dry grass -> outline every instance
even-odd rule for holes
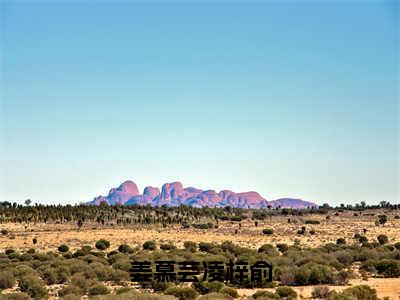
[[[204,241],[220,242],[228,240],[243,246],[256,248],[265,243],[285,243],[292,244],[294,239],[298,239],[302,245],[313,247],[330,242],[336,242],[337,238],[343,237],[350,241],[356,233],[362,233],[363,229],[367,229],[366,237],[373,241],[380,233],[388,236],[390,242],[400,241],[400,220],[394,220],[392,215],[388,214],[389,220],[385,226],[375,226],[376,214],[383,213],[377,211],[375,216],[353,216],[352,212],[345,212],[338,216],[331,215],[329,220],[325,220],[326,215],[312,215],[297,217],[290,216],[291,224],[287,222],[288,217],[278,216],[259,222],[257,228],[251,220],[242,221],[240,228],[238,222],[220,221],[218,229],[209,229],[205,230],[189,228],[183,229],[176,225],[165,228],[154,226],[100,226],[96,224],[86,224],[79,232],[75,224],[42,224],[30,225],[9,223],[0,225],[0,228],[9,230],[14,239],[9,236],[0,235],[0,251],[7,248],[26,249],[33,247],[32,240],[35,236],[39,242],[34,246],[38,250],[53,250],[64,242],[73,249],[86,245],[94,245],[95,241],[101,238],[105,238],[111,242],[111,248],[117,248],[120,244],[139,245],[148,240],[154,240],[160,243],[171,242],[180,247],[185,240],[197,242]],[[314,229],[316,234],[297,235],[297,230],[302,226],[306,226],[307,230]],[[308,219],[315,219],[321,221],[320,225],[304,225],[304,221]],[[262,229],[266,227],[273,228],[275,233],[271,235],[262,235]]]

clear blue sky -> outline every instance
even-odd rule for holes
[[[399,203],[399,5],[389,1],[331,2],[327,4],[231,4],[113,4],[81,4],[77,1],[66,4],[25,4],[12,1],[1,1],[1,33],[0,200],[20,201],[30,197],[34,203],[74,203],[88,200],[127,179],[133,179],[142,190],[146,185],[160,186],[165,182],[179,180],[186,186],[239,191],[256,190],[267,199],[289,196],[330,204],[389,201]]]

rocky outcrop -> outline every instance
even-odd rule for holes
[[[178,206],[182,204],[197,207],[223,207],[227,206],[245,208],[289,207],[292,208],[303,208],[317,206],[315,203],[299,199],[289,198],[284,198],[271,201],[268,201],[258,193],[253,191],[248,192],[238,193],[228,190],[223,190],[219,192],[212,190],[203,190],[192,187],[184,188],[181,182],[166,183],[162,186],[161,191],[156,187],[149,186],[144,189],[143,194],[140,194],[137,185],[131,181],[126,181],[117,188],[111,189],[107,196],[99,196],[93,199],[89,204],[98,205],[105,203],[111,205],[119,204],[124,205],[145,205],[160,206],[164,205],[171,206]]]

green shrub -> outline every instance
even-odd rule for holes
[[[19,282],[19,286],[22,292],[26,292],[28,294],[33,298],[38,299],[47,299],[48,296],[46,287],[45,286],[41,280],[37,277],[31,275],[27,275],[23,277],[22,276]]]
[[[342,293],[345,296],[353,297],[354,299],[359,300],[379,300],[378,296],[377,298],[376,290],[366,285],[358,285],[360,286],[356,286],[345,289]]]
[[[120,283],[125,281],[129,281],[130,277],[129,271],[124,271],[119,269],[115,269],[111,274],[109,280],[117,284],[121,284]]]
[[[234,298],[238,298],[239,296],[239,295],[236,289],[229,287],[225,287],[227,286],[223,287],[220,291],[220,293],[227,295],[228,295]]]
[[[198,224],[192,224],[192,227],[198,229],[210,229],[214,228],[214,224],[212,223],[202,223]]]
[[[379,224],[383,225],[384,227],[384,225],[387,221],[388,219],[386,215],[378,215],[378,220],[377,220]]]
[[[230,296],[226,294],[214,292],[208,294],[200,296],[200,297],[196,299],[200,300],[230,300],[234,299]]]
[[[329,288],[326,286],[318,286],[314,288],[312,292],[312,298],[321,299],[327,299],[329,295]]]
[[[173,283],[167,282],[159,282],[156,280],[152,280],[147,286],[151,288],[156,292],[163,292],[170,287],[173,286]]]
[[[114,270],[108,266],[102,265],[104,264],[99,263],[95,262],[97,263],[93,263],[90,265],[98,280],[103,281],[109,281],[111,277],[111,275]]]
[[[30,300],[31,298],[28,294],[20,292],[14,292],[16,293],[1,294],[0,299],[5,300]]]
[[[320,221],[316,220],[307,220],[306,219],[305,224],[317,225],[320,224]]]
[[[67,245],[63,244],[59,246],[58,249],[59,252],[64,253],[69,251],[69,247]]]
[[[98,283],[90,287],[88,291],[89,295],[93,296],[98,295],[104,295],[109,293],[109,289],[107,287],[100,283]]]
[[[160,247],[161,250],[172,250],[176,249],[176,246],[171,243],[167,243],[165,244],[161,244]]]
[[[211,250],[212,249],[216,247],[216,244],[213,243],[201,242],[199,244],[199,250],[203,252],[210,252]]]
[[[198,295],[197,291],[195,289],[188,287],[179,288],[181,287],[172,286],[174,287],[169,287],[165,292],[166,295],[170,295],[174,296],[180,300],[195,300]]]
[[[338,238],[336,242],[337,245],[345,245],[346,244],[346,240],[343,238]]]
[[[400,242],[396,242],[394,245],[394,247],[398,250],[400,250]]]
[[[217,281],[213,281],[211,282],[206,282],[206,287],[208,288],[209,292],[218,292],[225,286],[224,283]]]
[[[118,295],[126,293],[133,291],[135,291],[132,288],[128,287],[124,287],[120,288],[116,290],[116,294]]]
[[[9,271],[0,271],[0,290],[5,289],[11,288],[15,285],[16,281],[13,272]]]
[[[57,275],[53,268],[45,267],[43,268],[41,268],[40,273],[41,277],[46,284],[47,285],[51,285],[57,283]]]
[[[81,250],[85,253],[89,253],[92,249],[93,248],[89,245],[85,245],[81,247]]]
[[[104,239],[101,239],[96,242],[95,247],[99,250],[104,250],[110,247],[110,243],[109,241]]]
[[[74,274],[71,278],[71,284],[77,287],[78,287],[84,291],[86,291],[90,288],[89,287],[95,284],[95,282],[93,279],[89,279],[83,274],[85,273],[76,273],[78,274]],[[94,274],[93,276],[95,276]]]
[[[153,241],[146,241],[143,245],[143,249],[146,250],[155,250],[156,248],[156,243]]]
[[[17,252],[13,249],[6,249],[5,252],[5,253],[8,257],[9,255],[14,253]]]
[[[283,243],[278,243],[276,246],[278,250],[282,253],[286,253],[284,252],[288,251],[289,248],[287,244]]]
[[[201,281],[193,284],[193,286],[198,292],[202,294],[206,294],[212,292],[218,292],[225,286],[224,283],[217,281],[207,282],[209,281]]]
[[[126,244],[123,244],[118,247],[118,251],[122,253],[129,253],[129,254],[134,252],[133,248]]]
[[[79,249],[75,251],[72,255],[73,258],[77,258],[83,256],[87,255],[86,254],[85,252],[80,249]]]
[[[19,257],[20,261],[31,261],[33,259],[32,255],[28,253],[25,253],[23,254]]]
[[[75,295],[79,296],[84,294],[86,292],[81,288],[72,284],[65,286],[59,290],[58,294],[61,298],[62,297],[69,295]]]
[[[310,266],[310,275],[309,280],[310,284],[322,284],[331,283],[333,277],[331,269],[327,266],[318,264]]]
[[[283,287],[278,287],[276,290],[276,294],[280,296],[281,298],[289,300],[293,300],[297,299],[297,294],[295,290],[287,286],[281,286]]]
[[[380,245],[383,245],[388,243],[388,241],[389,241],[387,236],[383,234],[380,235],[379,236],[378,234],[377,239]]]
[[[271,228],[266,228],[262,230],[263,234],[268,235],[272,235],[274,232],[275,231]]]
[[[339,251],[335,253],[336,258],[339,262],[345,266],[350,266],[352,264],[353,260],[353,258],[351,254],[347,251]]]
[[[268,244],[264,244],[258,249],[258,253],[263,253],[269,256],[278,256],[279,254],[273,246],[274,245]]]
[[[399,277],[400,275],[400,262],[399,260],[391,259],[383,259],[375,263],[375,269],[377,270],[378,274],[384,275],[386,277]]]
[[[185,241],[184,244],[184,248],[189,251],[192,252],[196,252],[197,248],[197,244],[195,242],[189,241]],[[400,246],[400,243],[399,244]]]
[[[56,275],[56,283],[58,284],[62,284],[68,281],[68,280],[70,276],[69,272],[67,268],[62,266],[60,266],[56,268],[55,267],[54,271]]]
[[[280,300],[281,298],[277,295],[271,292],[267,291],[257,291],[252,295],[252,299],[257,299],[259,298],[265,300]]]

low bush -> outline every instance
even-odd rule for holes
[[[208,290],[207,293],[216,292],[220,292],[221,289],[225,286],[224,283],[217,281],[213,281],[211,282],[205,282],[205,285]]]
[[[19,282],[19,286],[22,292],[25,292],[33,298],[36,299],[47,299],[48,295],[47,290],[43,282],[37,277],[31,275],[27,275],[23,277],[21,277]]]
[[[146,241],[143,245],[143,249],[146,250],[155,250],[156,248],[156,243],[153,241]]]
[[[283,299],[289,300],[293,300],[297,299],[297,294],[295,290],[287,286],[281,286],[283,287],[278,287],[276,290],[276,294],[280,296]]]
[[[268,244],[264,244],[258,249],[258,253],[263,253],[269,256],[278,256],[279,254],[273,246],[274,245]]]
[[[15,293],[1,294],[1,299],[4,300],[30,300],[31,298],[28,294],[20,292],[13,292]]]
[[[192,224],[192,227],[196,229],[210,229],[214,228],[214,224],[212,223],[202,223],[198,224]]]
[[[377,261],[374,265],[374,266],[378,273],[386,277],[399,277],[400,275],[400,262],[399,260],[391,259],[385,259]]]
[[[130,254],[134,252],[133,248],[126,244],[123,244],[118,247],[118,251],[122,253],[128,253]]]
[[[320,221],[316,220],[307,220],[306,219],[305,224],[317,225],[320,224]]]
[[[288,251],[289,247],[287,244],[283,243],[278,243],[276,246],[278,250],[282,253],[284,253]]]
[[[378,234],[377,239],[380,245],[383,245],[388,243],[389,241],[388,237],[386,235],[382,234],[380,235],[379,236]]]
[[[345,245],[346,244],[346,240],[343,238],[338,238],[336,242],[337,245]]]
[[[110,243],[109,241],[104,239],[101,239],[96,242],[95,247],[99,250],[104,250],[110,247]]]
[[[64,297],[68,295],[75,295],[79,296],[84,294],[86,292],[81,288],[72,284],[65,286],[59,290],[58,294],[60,297]]]
[[[198,246],[199,246],[199,250],[203,252],[210,252],[211,250],[212,249],[216,247],[217,245],[213,243],[201,242],[200,242]]]
[[[180,300],[193,300],[197,298],[198,294],[196,290],[192,288],[188,287],[184,287],[182,288],[174,286],[173,287],[169,287],[165,292],[166,295],[170,295],[174,296]]]
[[[366,285],[358,285],[360,286],[356,286],[345,289],[342,293],[345,296],[352,297],[357,300],[379,300],[378,296],[377,298],[376,290]]]
[[[107,287],[100,283],[97,283],[89,288],[88,293],[88,294],[92,296],[99,295],[104,295],[109,293],[109,289]]]
[[[185,241],[184,244],[184,248],[189,251],[192,252],[196,252],[197,248],[197,244],[195,242],[189,241]],[[399,245],[400,247],[400,242]]]
[[[172,250],[176,249],[176,246],[171,243],[167,243],[165,244],[161,244],[160,247],[161,250]]]
[[[226,286],[222,288],[219,292],[223,294],[228,295],[234,298],[238,298],[239,296],[239,295],[236,289],[229,287]]]
[[[329,295],[329,288],[326,286],[318,286],[313,289],[311,296],[314,299],[327,299]]]
[[[280,296],[268,291],[257,291],[252,295],[252,299],[272,300],[279,300],[281,299]]]
[[[0,271],[0,290],[5,289],[11,288],[15,285],[16,281],[13,272],[9,271]]]
[[[59,252],[64,253],[69,251],[69,247],[67,245],[63,244],[59,246],[58,249]]]
[[[200,300],[230,300],[234,299],[230,296],[226,294],[213,292],[208,294],[200,296],[200,297],[196,299]]]
[[[263,234],[268,235],[272,235],[274,232],[275,231],[271,228],[266,228],[262,230]]]

